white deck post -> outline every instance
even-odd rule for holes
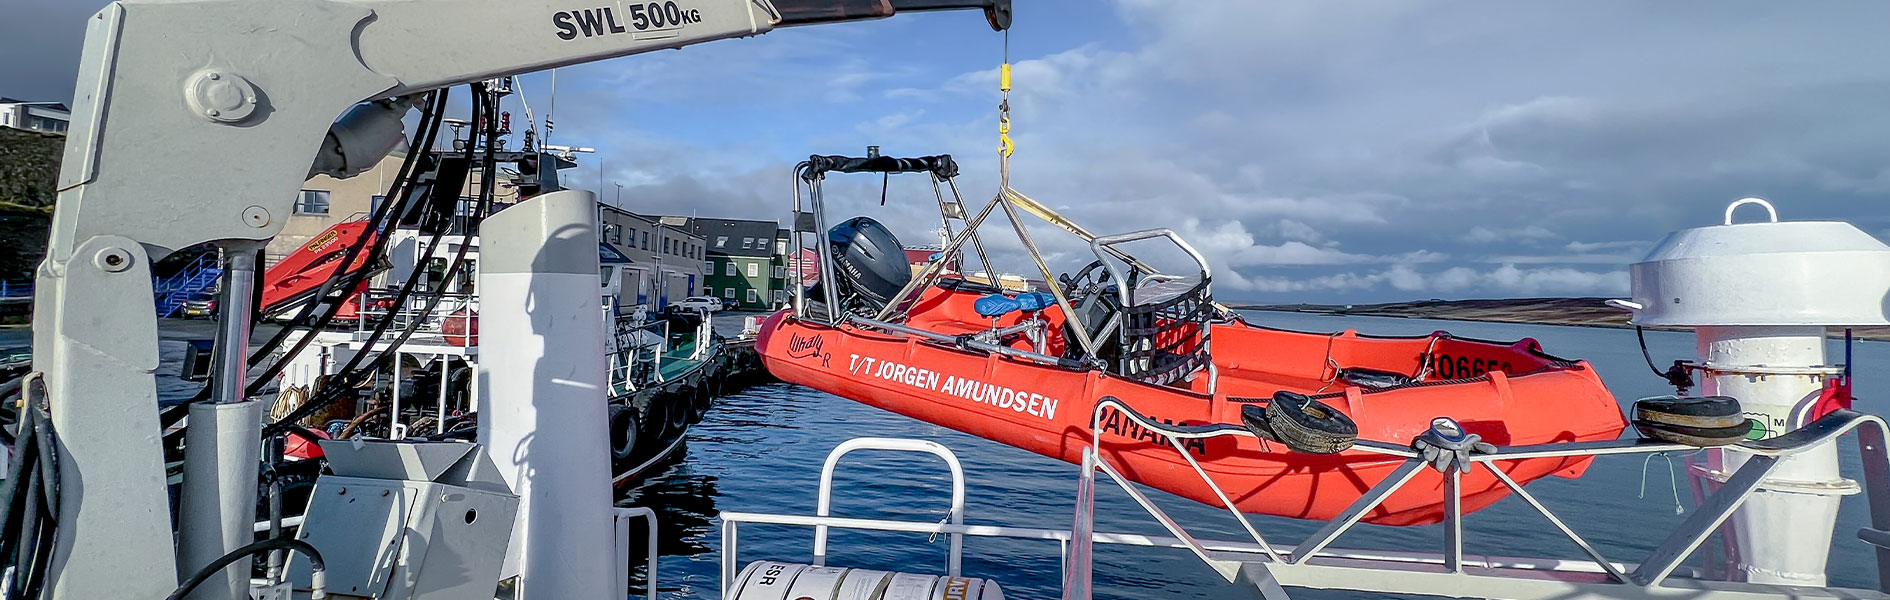
[[[482,225],[482,260],[479,265],[482,314],[478,439],[521,500],[506,572],[520,575],[519,600],[603,599],[610,596],[615,552],[611,527],[611,484],[605,397],[604,324],[598,307],[599,257],[593,194],[582,191],[559,191],[521,202],[488,218]]]

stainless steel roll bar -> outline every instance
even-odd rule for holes
[[[1192,467],[1253,539],[1258,552],[1234,553],[1212,550],[1192,537],[1101,456],[1094,444],[1085,449],[1079,491],[1077,528],[1092,520],[1094,475],[1098,470],[1106,474],[1200,559],[1232,582],[1243,579],[1261,586],[1270,598],[1283,585],[1390,593],[1409,593],[1495,598],[1561,598],[1579,596],[1653,598],[1683,596],[1704,598],[1803,597],[1889,597],[1890,587],[1890,455],[1884,448],[1890,429],[1881,417],[1841,410],[1781,436],[1722,448],[1752,456],[1721,486],[1637,565],[1612,562],[1495,464],[1499,461],[1536,458],[1638,454],[1698,450],[1691,446],[1638,439],[1499,447],[1495,453],[1471,456],[1473,468],[1484,468],[1582,550],[1604,577],[1597,578],[1594,568],[1517,569],[1466,562],[1462,538],[1461,471],[1448,470],[1444,485],[1445,539],[1442,552],[1419,567],[1405,561],[1357,558],[1321,552],[1427,466],[1412,448],[1382,441],[1359,440],[1353,451],[1400,457],[1405,461],[1334,519],[1291,550],[1278,551],[1260,533],[1182,445],[1181,440],[1230,436],[1259,438],[1245,428],[1233,425],[1173,426],[1147,418],[1119,399],[1107,396],[1099,401],[1092,420],[1091,440],[1098,440],[1104,410],[1113,410],[1166,440]],[[1711,581],[1674,576],[1684,560],[1750,496],[1781,459],[1832,442],[1852,430],[1858,433],[1872,524],[1857,535],[1875,548],[1879,571],[1879,591]],[[1065,598],[1088,596],[1087,564],[1069,570]],[[1087,555],[1086,541],[1078,537],[1074,554]]]

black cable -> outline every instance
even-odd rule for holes
[[[360,369],[362,360],[368,355],[365,349],[374,347],[394,320],[394,311],[390,311],[386,318],[381,320],[362,347],[364,351],[355,354],[338,373],[342,383],[329,385],[287,415],[264,428],[264,435],[274,435],[284,430],[286,426],[302,419],[330,403],[341,395],[340,390],[351,389],[358,384],[362,373],[376,372],[390,359],[398,356],[397,350],[426,321],[417,319],[387,345],[365,369]],[[444,296],[444,290],[459,274],[470,246],[471,231],[464,233],[467,242],[460,245],[440,284],[440,289],[432,292],[421,314],[430,314]],[[392,304],[395,311],[407,301],[420,278],[417,274],[403,283]],[[432,259],[448,227],[439,227],[429,240],[426,253],[417,264],[423,265]],[[473,84],[473,116],[480,116],[485,87],[481,84]],[[479,131],[468,131],[466,159],[471,162]],[[492,186],[489,176],[482,183],[482,197]],[[489,158],[493,148],[487,147],[487,153]],[[495,125],[488,120],[488,128]]]
[[[1641,352],[1647,365],[1656,376],[1661,378],[1674,387],[1682,395],[1695,384],[1683,360],[1676,360],[1668,370],[1662,371],[1654,364],[1645,339],[1643,327],[1637,325],[1635,329]]]
[[[308,559],[313,572],[319,574],[325,573],[325,564],[318,551],[311,545],[300,540],[276,538],[257,541],[234,550],[220,557],[194,573],[169,595],[165,600],[180,600],[209,578],[236,561],[264,551],[281,550],[289,550],[302,553]]]
[[[311,327],[307,321],[321,305],[320,300],[334,291],[337,280],[346,279],[339,289],[354,290],[370,275],[372,269],[364,268],[352,273],[344,273],[345,269],[373,239],[370,257],[379,257],[384,250],[385,242],[397,219],[388,219],[388,215],[399,215],[411,198],[418,153],[411,148],[403,160],[388,195],[389,200],[370,216],[370,226],[379,229],[378,236],[363,236],[350,245],[342,260],[342,268],[328,278],[296,316],[267,341],[252,352],[246,365],[253,368],[279,349],[288,336],[300,328],[316,331],[325,329],[337,315],[344,302],[331,303]],[[448,89],[428,93],[427,106],[416,128],[414,140],[424,140],[421,152],[432,145],[438,133]],[[246,390],[246,394],[258,394],[297,355],[312,341],[314,336],[305,336],[253,381]],[[171,407],[161,416],[160,424],[166,428],[182,419],[186,405],[209,400],[211,386],[206,385],[191,399]],[[251,314],[252,326],[263,318],[259,310]],[[258,276],[258,285],[262,285],[262,277]]]
[[[57,524],[59,479],[56,470],[56,442],[50,418],[43,406],[29,406],[14,445],[14,460],[5,483],[0,486],[0,499],[6,500],[6,507],[0,507],[0,523],[5,531],[0,534],[0,562],[13,568],[13,577],[4,592],[8,599],[37,597],[44,582],[53,547]]]
[[[334,289],[337,279],[347,279],[340,289],[344,291],[344,299],[327,305],[326,310],[308,330],[318,331],[326,328],[339,312],[346,299],[373,270],[366,266],[352,273],[343,274],[372,239],[369,264],[381,258],[400,214],[409,206],[416,186],[418,158],[433,145],[445,112],[444,106],[449,90],[443,89],[429,94],[427,111],[417,126],[414,139],[421,142],[418,150],[411,147],[398,172],[388,198],[370,218],[370,227],[377,230],[377,236],[364,236],[353,244],[344,255],[335,275],[328,278],[294,320],[275,334],[259,351],[251,355],[249,363],[252,367],[277,348],[295,328],[305,326],[307,318]],[[296,345],[252,383],[248,393],[255,394],[311,342],[314,336],[306,334]]]
[[[1635,329],[1641,352],[1647,365],[1656,376],[1665,377],[1665,373],[1657,367],[1651,357],[1644,335],[1644,331],[1642,327],[1637,325]]]

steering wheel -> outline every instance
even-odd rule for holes
[[[1095,260],[1073,274],[1063,274],[1058,277],[1073,308],[1084,306],[1090,298],[1100,291],[1114,287],[1111,273],[1105,268],[1102,260]]]

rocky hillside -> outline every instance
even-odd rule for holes
[[[11,280],[31,277],[36,264],[41,260],[55,197],[57,177],[65,136],[0,128],[0,279]]]

